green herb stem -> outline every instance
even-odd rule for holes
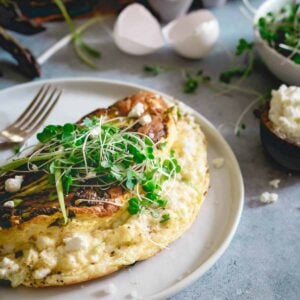
[[[27,157],[22,158],[14,160],[7,164],[0,167],[0,175],[2,175],[10,171],[18,168],[28,163],[28,161],[33,162],[43,161],[56,156],[56,155],[60,153],[59,151],[55,151],[57,152],[47,153],[33,156],[32,155],[30,159]]]
[[[101,58],[101,52],[90,46],[82,40],[82,33],[91,26],[98,22],[103,20],[103,17],[96,17],[90,20],[81,26],[77,30],[64,4],[61,0],[54,0],[57,6],[60,10],[69,27],[72,37],[73,46],[76,53],[80,59],[82,61],[90,67],[93,68],[97,68],[92,58]]]
[[[64,222],[64,224],[67,224],[68,219],[67,214],[64,198],[64,195],[62,181],[62,176],[60,168],[59,163],[57,163],[54,173],[55,179],[55,183],[58,199],[61,211],[63,216]]]

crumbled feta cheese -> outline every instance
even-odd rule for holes
[[[151,123],[152,119],[150,115],[148,114],[147,114],[143,116],[139,119],[139,123],[143,126],[147,124]]]
[[[117,292],[117,288],[113,283],[109,283],[104,289],[105,290],[103,290],[105,294],[109,295],[111,294],[115,294]]]
[[[4,257],[1,263],[0,264],[1,267],[9,267],[13,265],[14,263],[14,261],[7,257]]]
[[[77,233],[72,236],[64,239],[65,246],[65,250],[69,252],[77,251],[82,250],[87,250],[89,246],[89,236],[88,236],[85,234],[79,233]]]
[[[5,182],[5,190],[10,193],[14,193],[20,190],[21,189],[21,185],[23,181],[23,176],[16,176],[13,178],[8,178]]]
[[[144,112],[144,105],[140,102],[136,104],[131,110],[128,114],[128,117],[133,118],[137,118],[142,116]]]
[[[28,265],[32,265],[36,263],[38,259],[38,252],[32,248],[30,248],[27,252],[26,250],[25,257],[25,263]]]
[[[3,205],[4,207],[8,207],[13,208],[15,207],[14,201],[10,200],[11,201],[6,201]]]
[[[272,122],[274,126],[274,130],[280,134],[284,138],[286,138],[300,144],[300,87],[292,86],[281,85],[279,89],[272,91],[272,98],[270,103],[269,118]]]
[[[0,264],[1,269],[3,269],[6,274],[10,273],[14,273],[18,271],[19,269],[19,265],[13,260],[5,256]]]
[[[91,172],[88,172],[85,178],[85,179],[89,179],[94,178],[98,175],[96,175],[96,172],[95,172],[89,171]]]
[[[55,240],[49,237],[45,236],[38,236],[36,241],[36,245],[39,250],[42,250],[47,248],[52,247],[55,245]]]
[[[8,274],[7,269],[0,268],[0,279],[5,279],[6,278]]]
[[[269,185],[277,189],[278,188],[281,181],[280,179],[275,179],[270,181],[269,180]]]
[[[100,127],[97,127],[93,128],[90,132],[90,137],[94,139],[98,137],[101,132],[101,128]]]
[[[278,199],[278,194],[274,193],[265,192],[261,194],[260,198],[260,202],[267,204],[270,203],[276,202]]]
[[[50,275],[51,270],[48,268],[41,268],[36,270],[35,270],[33,274],[34,279],[38,279],[37,280],[45,278],[49,273]]]
[[[54,268],[56,266],[57,262],[57,258],[54,252],[52,251],[47,250],[43,250],[40,254],[40,257],[43,262],[46,266],[50,268]]]
[[[221,157],[213,159],[212,163],[214,168],[219,169],[223,167],[224,166],[224,162],[225,162],[224,158]]]
[[[15,263],[9,268],[10,272],[14,273],[18,271],[19,269],[19,265],[16,263]]]
[[[39,169],[37,165],[36,164],[32,164],[31,167],[32,170],[34,171],[38,171]]]

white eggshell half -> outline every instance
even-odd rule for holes
[[[131,4],[124,9],[119,15],[116,21],[114,26],[113,37],[115,42],[119,49],[129,54],[136,55],[145,55],[153,52],[159,49],[164,46],[164,41],[160,25],[151,13],[143,6],[139,4]]]
[[[163,30],[164,35],[169,44],[173,47],[176,52],[186,58],[197,59],[207,56],[211,51],[218,39],[220,30],[218,21],[214,15],[209,10],[201,9],[179,18],[166,25],[166,26]]]

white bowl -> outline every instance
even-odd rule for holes
[[[295,63],[291,60],[287,58],[268,45],[267,42],[262,39],[257,29],[255,29],[256,41],[256,47],[262,59],[266,65],[273,74],[284,82],[292,85],[296,85],[300,86],[300,65]],[[285,0],[268,0],[261,5],[256,12],[254,19],[254,25],[256,25],[260,17],[266,16],[267,12],[276,12],[280,10],[284,5],[291,1]]]

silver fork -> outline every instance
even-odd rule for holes
[[[22,143],[36,131],[40,127],[43,122],[48,116],[58,101],[62,93],[62,91],[57,88],[52,89],[51,85],[43,85],[34,98],[22,114],[18,118],[17,120],[10,125],[4,129],[0,131],[0,146],[6,146],[18,143]]]

